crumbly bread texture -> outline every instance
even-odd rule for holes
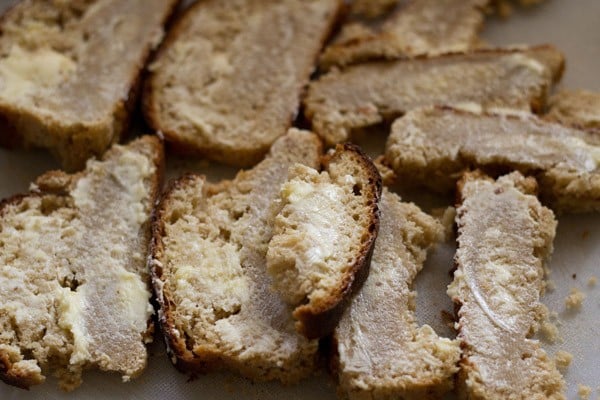
[[[458,306],[458,336],[463,351],[458,378],[459,392],[464,399],[563,399],[564,381],[553,362],[543,350],[538,341],[529,338],[533,328],[542,316],[544,308],[539,299],[543,286],[544,271],[543,264],[551,253],[556,224],[552,211],[542,206],[534,195],[536,183],[533,178],[524,178],[518,171],[502,177],[495,181],[477,172],[466,174],[458,184],[460,204],[457,217],[458,233],[458,248],[455,258],[456,269],[453,282],[448,286],[448,294]]]
[[[429,325],[418,326],[414,312],[414,299],[416,294],[411,288],[413,280],[422,267],[429,247],[444,237],[441,224],[412,204],[401,202],[398,196],[384,189],[381,202],[381,224],[374,251],[368,278],[345,312],[334,334],[334,368],[338,376],[340,397],[348,399],[419,399],[438,398],[453,387],[453,378],[458,369],[460,349],[457,341],[440,338]]]
[[[310,167],[296,164],[290,170],[288,179],[281,187],[279,209],[273,225],[273,236],[269,244],[266,262],[268,272],[273,279],[273,286],[286,302],[295,307],[293,314],[297,330],[309,338],[324,337],[332,333],[352,294],[358,290],[366,278],[379,226],[379,212],[378,205],[381,193],[381,179],[371,160],[355,144],[337,145],[336,150],[325,159],[325,168],[321,173]]]
[[[151,73],[145,90],[145,115],[152,127],[163,132],[167,141],[178,151],[198,154],[210,159],[238,166],[250,166],[260,161],[275,140],[285,134],[298,112],[300,96],[312,73],[319,53],[332,28],[342,3],[338,0],[203,0],[192,6],[171,30],[155,61],[150,68]]]
[[[162,143],[155,137],[146,136],[126,146],[113,145],[102,161],[89,160],[85,170],[75,176],[54,170],[38,178],[31,193],[5,200],[0,207],[0,378],[10,384],[24,388],[43,382],[48,374],[58,376],[61,387],[66,390],[75,389],[81,382],[82,370],[93,367],[122,374],[124,382],[140,374],[146,366],[147,352],[144,344],[152,339],[149,275],[146,268],[146,257],[150,240],[150,215],[158,192],[163,159]]]
[[[584,212],[600,209],[600,141],[597,135],[543,120],[528,113],[476,113],[446,108],[429,108],[412,112],[397,120],[392,127],[392,132],[386,145],[385,159],[395,172],[406,180],[421,183],[435,190],[442,191],[451,189],[463,170],[474,166],[495,174],[502,171],[515,170],[538,177],[542,198],[557,211]]]
[[[582,90],[562,90],[549,98],[549,111],[545,118],[580,128],[600,130],[600,93],[593,92]]]
[[[487,109],[492,107],[541,110],[545,103],[546,93],[553,82],[560,77],[564,63],[563,55],[551,46],[541,46],[522,50],[481,50],[465,54],[452,54],[435,57],[404,60],[372,62],[351,66],[342,70],[333,70],[310,84],[305,103],[305,114],[312,123],[313,128],[327,143],[331,144],[348,140],[353,130],[368,127],[400,116],[414,108],[435,105],[468,105],[479,104]]]
[[[471,50],[481,44],[478,35],[484,19],[483,8],[489,0],[413,0],[409,2],[396,1],[400,6],[380,22],[364,21],[350,21],[343,25],[340,32],[331,45],[326,48],[320,58],[320,68],[327,69],[333,66],[343,66],[375,59],[392,59],[400,57],[412,57],[425,54],[430,55]],[[366,9],[365,11],[378,11],[375,9]]]
[[[159,306],[158,317],[172,361],[178,369],[192,373],[200,373],[223,368],[232,369],[254,380],[278,379],[284,382],[295,382],[313,371],[318,345],[317,340],[310,341],[296,331],[290,308],[272,289],[271,279],[266,271],[265,261],[268,244],[272,235],[273,203],[278,196],[279,188],[286,180],[288,168],[297,162],[318,169],[321,153],[321,144],[317,136],[309,132],[292,129],[289,133],[276,141],[267,157],[253,169],[240,172],[234,180],[210,185],[201,176],[189,175],[175,182],[165,195],[158,209],[153,229],[153,245],[151,267],[154,289]]]
[[[0,144],[10,147],[18,146],[47,148],[56,156],[67,170],[82,169],[88,158],[101,156],[113,143],[118,141],[128,125],[130,113],[135,104],[140,74],[152,49],[158,45],[163,36],[163,25],[177,4],[178,0],[50,0],[23,0],[8,10],[0,22]]]

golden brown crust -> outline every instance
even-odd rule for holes
[[[379,202],[382,190],[382,183],[379,173],[368,156],[357,146],[353,144],[347,143],[342,145],[337,145],[335,152],[324,157],[323,163],[326,169],[329,164],[335,162],[343,156],[352,157],[362,170],[366,171],[369,183],[361,189],[366,191],[366,197],[370,199],[369,208],[369,214],[373,216],[371,222],[364,232],[359,255],[352,266],[345,275],[335,294],[321,301],[300,306],[295,309],[293,315],[297,321],[296,328],[309,339],[324,337],[332,333],[354,293],[358,291],[368,276],[370,263],[379,226]]]

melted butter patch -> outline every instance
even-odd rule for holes
[[[13,100],[25,96],[30,95],[40,87],[56,87],[67,78],[68,75],[74,73],[77,67],[74,61],[68,57],[56,51],[46,48],[38,49],[34,51],[30,51],[23,49],[18,45],[14,45],[11,49],[7,57],[0,60],[0,96]]]
[[[523,54],[516,53],[512,55],[508,58],[511,62],[515,64],[524,66],[530,69],[536,73],[542,75],[548,71],[545,66],[533,58],[527,56]]]
[[[116,311],[126,320],[130,322],[132,326],[138,332],[144,332],[147,328],[147,324],[154,311],[149,300],[151,296],[147,287],[138,275],[121,269],[116,275],[115,280],[117,287],[118,304],[121,309]]]
[[[59,326],[72,334],[74,343],[70,361],[71,364],[77,364],[82,363],[90,358],[89,345],[90,338],[86,327],[83,322],[85,319],[85,296],[86,286],[85,284],[78,287],[77,291],[74,292],[67,288],[61,288],[55,296],[58,300]]]
[[[293,213],[302,217],[301,227],[299,229],[305,232],[304,238],[311,243],[305,247],[305,251],[301,258],[306,267],[317,266],[324,264],[334,255],[336,246],[339,242],[340,232],[344,231],[339,224],[344,220],[333,220],[331,210],[338,208],[343,196],[342,190],[339,186],[329,183],[322,183],[315,185],[308,182],[293,179],[282,186],[282,198]]]

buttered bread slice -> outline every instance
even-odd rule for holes
[[[547,119],[585,129],[591,129],[600,130],[600,93],[583,90],[561,90],[549,99],[549,111],[546,115]]]
[[[49,149],[60,161],[65,168],[71,170],[83,168],[87,159],[93,156],[99,157],[115,142],[119,140],[129,122],[129,115],[135,105],[141,72],[150,53],[161,41],[165,22],[178,2],[177,0],[87,0],[65,1],[25,0],[19,2],[6,13],[0,22],[0,144],[11,146],[41,147]]]
[[[422,267],[428,248],[443,237],[443,229],[440,223],[424,213],[415,205],[401,202],[399,197],[384,189],[380,204],[381,214],[381,223],[368,277],[359,293],[354,297],[342,317],[333,337],[334,352],[333,365],[339,381],[338,391],[343,399],[415,399],[437,398],[452,389],[454,375],[458,370],[460,349],[457,341],[441,338],[428,325],[418,326],[414,312],[414,298],[416,294],[411,288],[413,280]]]
[[[333,70],[311,83],[305,101],[305,115],[311,122],[314,131],[330,144],[342,142],[351,137],[352,131],[381,123],[400,116],[417,107],[440,105],[480,105],[486,109],[494,107],[541,111],[545,103],[546,93],[554,81],[560,77],[564,61],[560,52],[549,45],[519,50],[480,50],[464,54],[452,54],[435,57],[372,62],[350,66],[341,70]]]
[[[162,132],[173,147],[182,152],[199,154],[210,159],[238,166],[250,166],[261,160],[275,140],[287,132],[298,112],[301,95],[315,67],[317,57],[330,32],[342,4],[340,0],[204,0],[190,7],[170,32],[154,63],[150,66],[151,74],[146,86],[145,113],[150,125]]]
[[[515,170],[537,177],[543,198],[557,211],[585,211],[600,210],[600,138],[595,134],[546,121],[528,113],[475,113],[445,108],[434,108],[414,111],[397,120],[392,127],[392,132],[386,145],[385,159],[398,175],[405,179],[422,183],[436,190],[451,189],[463,170],[475,166],[494,174],[508,170]]]
[[[281,188],[279,210],[274,222],[273,231],[267,254],[267,270],[273,279],[274,287],[286,302],[296,308],[293,313],[298,331],[310,338],[318,338],[331,334],[337,323],[353,292],[357,291],[368,274],[369,265],[379,225],[379,215],[378,204],[381,193],[381,178],[371,160],[355,145],[339,145],[325,160],[323,172],[301,165],[295,165],[290,170],[288,179]]]
[[[171,359],[178,369],[192,373],[203,372],[225,368],[236,371],[254,380],[278,379],[284,382],[293,382],[313,372],[318,345],[317,341],[308,340],[296,331],[289,307],[271,288],[271,280],[266,271],[265,260],[268,244],[272,234],[272,204],[277,197],[281,184],[285,181],[289,167],[298,163],[313,168],[318,168],[321,154],[321,144],[317,136],[309,132],[292,129],[289,133],[276,141],[267,157],[251,170],[240,172],[234,180],[215,185],[207,183],[202,176],[190,175],[177,180],[165,195],[159,208],[153,230],[153,251],[151,263],[154,289],[159,306],[159,320]]]
[[[140,374],[146,366],[147,354],[145,343],[152,340],[152,307],[150,303],[149,276],[146,269],[146,258],[150,241],[150,217],[160,186],[159,180],[163,161],[162,145],[158,138],[147,136],[124,146],[114,145],[105,155],[102,161],[89,161],[85,170],[75,175],[54,171],[39,177],[29,194],[6,199],[0,206],[0,378],[10,384],[24,388],[43,382],[48,374],[57,376],[63,390],[73,389],[80,384],[82,371],[88,367],[120,373],[125,381]]]
[[[544,262],[551,254],[556,225],[552,211],[542,206],[534,195],[536,184],[534,178],[525,178],[516,171],[495,181],[479,173],[467,173],[458,184],[460,204],[457,210],[458,248],[455,258],[456,269],[453,281],[448,288],[448,294],[458,306],[458,336],[463,352],[458,382],[461,397],[471,399],[563,399],[564,381],[551,358],[544,352],[538,341],[528,338],[542,314],[543,306],[540,301],[540,294],[544,287]]]
[[[367,18],[348,21],[342,28],[332,44],[325,49],[320,59],[320,66],[325,69],[335,66],[343,66],[374,59],[388,59],[455,52],[463,52],[475,48],[479,43],[478,33],[483,23],[483,9],[489,0],[413,0],[409,1],[392,1],[397,8],[381,21],[381,9],[390,9],[389,3],[378,5],[378,1],[368,1],[375,4],[369,7],[366,1],[353,2],[351,10]],[[372,17],[379,17],[378,21]]]

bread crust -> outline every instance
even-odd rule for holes
[[[172,305],[164,298],[171,298],[170,293],[165,293],[163,281],[163,266],[155,260],[162,259],[164,248],[162,239],[165,235],[165,227],[164,216],[169,198],[169,194],[188,185],[197,180],[205,180],[203,176],[195,174],[187,174],[171,182],[161,195],[152,217],[152,233],[148,261],[148,266],[151,276],[152,287],[157,305],[157,317],[166,347],[167,354],[176,368],[181,372],[203,373],[207,371],[210,363],[198,357],[187,347],[185,338],[182,338],[175,325],[173,315],[170,311]]]
[[[159,104],[157,99],[159,95],[155,82],[156,72],[149,68],[142,92],[142,110],[146,121],[151,128],[163,134],[166,140],[168,148],[176,154],[196,156],[240,167],[250,167],[261,161],[268,152],[276,137],[268,143],[255,142],[250,145],[239,143],[232,147],[213,140],[212,143],[199,143],[198,140],[186,138],[163,122],[160,113]],[[294,120],[300,112],[301,101],[304,96],[305,88],[309,82],[309,76],[316,68],[319,52],[330,36],[335,27],[335,23],[344,11],[344,2],[340,0],[333,0],[337,4],[327,23],[328,29],[324,29],[314,52],[313,61],[303,73],[306,79],[298,85],[297,105],[294,110],[290,112],[285,125],[281,127],[282,136],[293,124]],[[180,15],[176,18],[159,48],[153,57],[150,64],[161,59],[182,35],[182,31],[185,27],[185,23],[192,19],[197,11],[206,6],[206,1],[199,1],[190,6]]]
[[[331,334],[335,328],[343,312],[348,305],[352,297],[361,287],[368,275],[372,255],[380,221],[379,202],[381,197],[382,187],[381,178],[378,171],[368,156],[357,146],[351,143],[347,143],[342,145],[338,145],[335,152],[324,157],[323,162],[326,170],[329,164],[334,162],[344,154],[354,159],[368,175],[368,183],[366,187],[367,197],[371,198],[369,213],[373,218],[364,233],[367,239],[363,241],[361,250],[353,265],[348,269],[334,295],[317,302],[302,305],[296,308],[293,313],[294,318],[298,321],[296,325],[297,330],[310,339],[320,338]]]

